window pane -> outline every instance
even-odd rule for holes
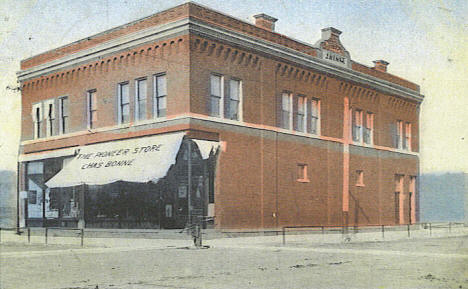
[[[125,123],[129,121],[130,112],[130,108],[129,104],[126,104],[122,105],[122,122]]]
[[[238,114],[239,102],[236,100],[231,100],[230,103],[230,113],[229,118],[233,120],[238,120],[239,118]]]
[[[166,109],[160,109],[158,113],[158,116],[161,117],[165,117],[166,115]]]
[[[240,81],[235,80],[231,80],[230,83],[230,98],[234,100],[239,100],[240,94]]]
[[[396,146],[397,148],[401,148],[402,146],[402,123],[401,121],[397,121],[396,136]]]
[[[66,133],[68,130],[68,117],[66,116],[65,115],[62,119],[62,133]]]
[[[318,123],[318,119],[316,117],[312,117],[311,120],[311,125],[310,132],[314,134],[317,134],[318,130],[317,127]]]
[[[95,123],[97,120],[97,111],[92,111],[90,116],[91,120],[91,124],[95,124]]]
[[[138,100],[141,100],[146,99],[147,90],[146,79],[142,80],[140,80],[137,82],[138,88]]]
[[[286,129],[289,129],[290,127],[290,113],[287,111],[282,111],[282,127]]]
[[[40,108],[38,108],[40,107],[36,108],[36,114],[35,112],[36,116],[36,121],[39,122],[40,122],[41,118],[40,112]]]
[[[146,100],[143,99],[138,101],[138,114],[139,112],[138,118],[139,120],[146,119]]]
[[[311,115],[317,117],[318,117],[318,101],[316,100],[312,100]]]
[[[221,77],[219,76],[211,75],[211,95],[218,96],[220,97],[221,95]]]
[[[90,110],[94,110],[97,109],[97,98],[96,91],[95,93],[94,91],[89,93],[90,105]]]
[[[210,115],[213,116],[219,116],[220,114],[219,115],[220,102],[220,98],[216,97],[211,97],[210,100]]]
[[[49,136],[50,136],[54,135],[53,120],[52,118],[49,118],[48,125],[48,132]]]
[[[297,119],[297,130],[301,132],[304,132],[304,115],[298,114]]]
[[[48,111],[48,117],[49,119],[53,119],[53,104],[49,104]]]
[[[368,128],[364,128],[363,139],[364,143],[369,144],[371,143],[371,130]]]
[[[166,101],[167,103],[166,97],[162,97],[158,98],[158,108],[161,109],[165,109],[167,108],[167,104]]]
[[[285,93],[283,93],[282,98],[282,110],[285,111],[289,112],[290,110],[290,98],[289,94]]]
[[[166,75],[156,76],[157,94],[158,96],[162,96],[167,94],[166,79]]]
[[[146,90],[147,92],[146,83],[146,79],[142,79],[144,80],[138,80],[137,83],[137,100],[138,112],[137,119],[140,120],[146,119]]]
[[[62,103],[61,107],[62,111],[62,116],[67,116],[69,115],[68,108],[68,98],[63,98],[61,99]]]
[[[156,103],[155,102],[156,107],[155,116],[159,117],[163,117],[167,115],[166,114],[167,100],[165,96],[161,97],[158,97],[155,99]]]
[[[127,84],[121,84],[121,105],[129,103],[129,85]]]
[[[355,125],[353,127],[353,141],[360,141],[361,137],[360,138],[361,130],[361,126]]]
[[[298,100],[298,113],[303,114],[304,114],[305,110],[305,108],[306,98],[304,97],[299,97]]]

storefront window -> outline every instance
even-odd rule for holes
[[[28,163],[27,168],[27,179],[28,201],[28,218],[43,218],[42,206],[43,206],[42,198],[44,186],[43,171],[43,162],[39,161],[40,162],[32,162]]]
[[[103,185],[88,185],[84,184],[70,187],[56,187],[50,188],[44,185],[75,157],[63,157],[43,160],[28,163],[26,174],[28,197],[28,226],[55,226],[76,227],[82,219],[87,228],[184,228],[191,213],[192,219],[204,216],[207,212],[207,204],[213,201],[214,193],[208,191],[213,189],[214,163],[213,159],[204,159],[196,143],[192,143],[191,162],[188,161],[188,142],[184,141],[176,158],[176,162],[169,170],[166,176],[156,182],[140,183],[133,183],[120,181]],[[189,188],[188,171],[189,163],[191,167],[191,188]],[[190,196],[191,210],[188,209]]]

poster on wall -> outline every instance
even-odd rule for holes
[[[185,185],[180,185],[178,188],[178,197],[181,198],[186,198],[187,196],[187,186]]]

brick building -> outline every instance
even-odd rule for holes
[[[354,62],[340,41],[340,31],[330,27],[322,30],[322,38],[313,46],[274,32],[275,18],[263,14],[255,15],[255,25],[193,3],[187,3],[23,60],[18,75],[22,89],[22,130],[21,139],[19,203],[21,218],[27,225],[48,225],[102,227],[183,227],[191,218],[214,217],[215,228],[226,229],[276,228],[291,225],[341,225],[404,224],[418,221],[417,189],[419,138],[419,109],[423,98],[417,85],[388,73],[386,61],[376,60],[373,68]]]

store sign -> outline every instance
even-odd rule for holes
[[[134,165],[136,157],[147,157],[143,155],[159,152],[163,144],[154,144],[142,147],[134,147],[103,151],[98,151],[83,153],[79,153],[76,157],[77,160],[81,160],[83,163],[80,168],[81,170],[88,169],[95,169],[113,167],[121,167],[130,166]]]
[[[174,133],[168,134],[95,144],[81,147],[79,153],[68,163],[64,167],[61,171],[45,184],[50,188],[57,187],[66,187],[84,184],[93,185],[101,185],[121,181],[144,183],[149,182],[154,182],[165,176],[170,167],[175,163],[177,154],[181,145],[184,133]]]
[[[322,59],[326,60],[328,62],[338,65],[346,67],[348,66],[348,58],[344,56],[328,51],[324,50],[322,52]]]

